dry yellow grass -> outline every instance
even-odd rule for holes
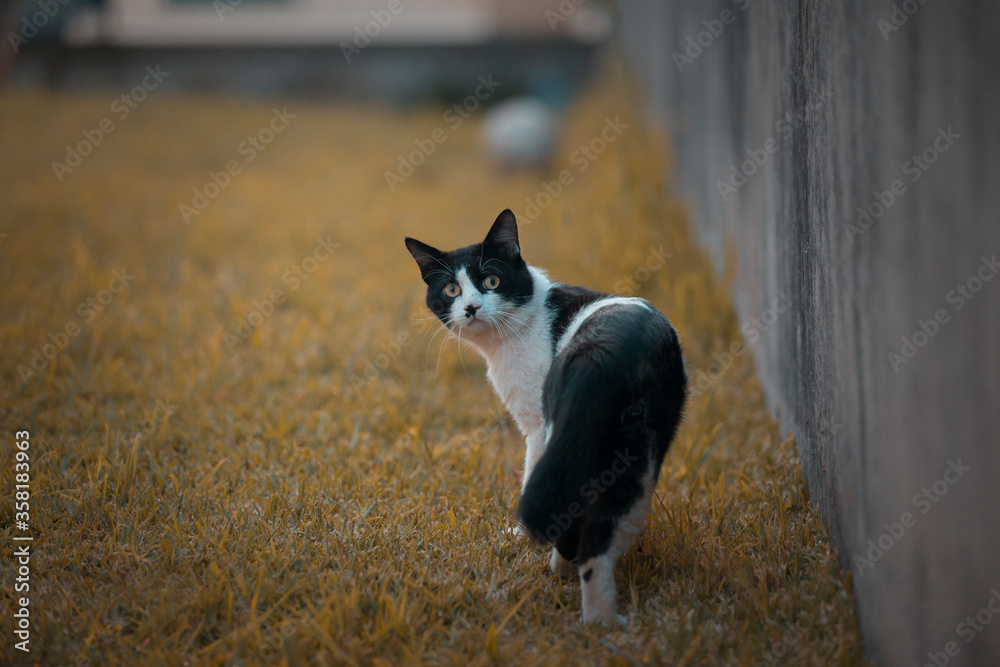
[[[405,234],[445,247],[478,241],[502,207],[519,214],[556,173],[499,175],[479,155],[476,119],[451,132],[437,108],[414,113],[287,102],[293,121],[187,226],[178,208],[230,160],[243,160],[237,146],[268,123],[273,105],[155,93],[59,184],[49,164],[108,114],[112,96],[21,92],[0,97],[0,203],[0,290],[3,540],[12,543],[13,431],[29,429],[32,443],[32,655],[37,664],[164,665],[199,664],[854,664],[861,656],[850,596],[823,526],[809,506],[794,446],[768,418],[748,354],[741,357],[709,391],[693,399],[680,434],[667,458],[648,528],[616,570],[628,632],[581,627],[578,585],[550,575],[546,551],[502,536],[516,503],[523,442],[485,381],[483,363],[438,334],[422,304],[424,286],[401,240]],[[729,301],[688,234],[682,209],[661,190],[663,145],[633,121],[619,94],[596,92],[579,101],[568,116],[556,169],[572,169],[575,181],[521,233],[525,257],[560,280],[611,291],[662,246],[672,257],[637,290],[675,321],[693,373],[740,338]],[[415,174],[390,193],[383,175],[438,125],[449,137]],[[570,156],[618,115],[629,128],[580,174]],[[73,321],[81,330],[27,382],[17,369]],[[87,306],[123,267],[133,278],[92,318]],[[276,291],[282,301],[244,341],[237,326]],[[325,261],[310,262],[319,239],[338,244]],[[4,664],[16,658],[9,635],[1,643]],[[14,604],[9,570],[3,590],[6,606]]]

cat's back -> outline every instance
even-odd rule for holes
[[[553,356],[578,346],[584,338],[592,344],[604,336],[603,344],[610,347],[654,345],[658,343],[678,345],[676,333],[667,318],[644,299],[611,295],[581,287],[554,283],[546,295],[546,309],[549,313],[549,322]],[[657,333],[654,339],[649,339],[649,333]]]

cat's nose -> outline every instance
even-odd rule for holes
[[[467,305],[465,310],[468,318],[475,317],[476,312],[481,308],[481,306],[475,305]]]

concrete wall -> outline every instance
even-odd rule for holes
[[[1000,614],[989,611],[990,598],[1000,589],[1000,276],[988,260],[1000,257],[1000,8],[996,0],[897,0],[893,1],[621,0],[619,39],[640,73],[653,116],[673,131],[678,176],[673,188],[688,199],[697,232],[721,269],[731,246],[738,266],[734,294],[741,319],[760,318],[781,293],[793,302],[753,346],[774,415],[796,437],[812,501],[828,522],[845,571],[851,572],[859,618],[868,652],[879,664],[900,665],[951,664],[1000,665]],[[859,206],[874,214],[859,224]],[[924,345],[904,346],[903,336]],[[913,159],[927,152],[923,167]]]

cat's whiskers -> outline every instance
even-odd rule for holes
[[[446,335],[442,339],[437,357],[436,365],[434,374],[436,378],[437,377],[440,367],[441,360],[443,355],[444,349],[450,337]]]
[[[522,327],[530,325],[529,319],[516,314],[500,310],[498,314],[502,315],[505,321],[512,322]]]
[[[518,312],[513,312],[509,310],[503,309],[499,309],[498,312],[515,319],[520,323],[527,324],[529,319],[527,315],[522,314]]]
[[[438,329],[433,334],[428,342],[427,348],[425,354],[425,369],[426,371],[429,360],[429,351],[435,338],[442,332],[448,332],[449,330],[447,326],[438,320]],[[442,347],[447,338],[447,334],[442,340]]]
[[[496,315],[495,322],[496,329],[500,337],[502,345],[506,347],[512,342],[512,338],[510,337],[511,329],[506,323],[502,313],[498,312]]]
[[[501,260],[497,258],[492,258],[484,264],[481,263],[480,266],[481,272],[485,272],[489,270],[491,264],[495,262],[501,264],[505,268],[509,269],[509,265]],[[498,272],[499,272],[499,269],[493,269]]]
[[[450,270],[440,269],[435,269],[427,273],[427,277],[429,278],[435,275],[441,274],[444,275],[453,275]]]
[[[509,336],[505,338],[504,333],[504,324],[501,317],[503,313],[498,311],[497,317],[494,321],[490,322],[491,329],[499,336],[502,345],[507,346],[510,342]],[[493,338],[491,335],[491,345],[492,347]]]
[[[434,337],[442,330],[448,331],[449,327],[448,326],[450,323],[450,316],[444,322],[439,318],[435,317],[430,319],[436,320],[439,328],[436,332],[435,330]]]
[[[435,257],[435,262],[443,267],[446,273],[452,274],[453,270],[451,266],[440,257]]]
[[[465,371],[468,380],[472,383],[472,379],[464,362],[464,359],[462,355],[462,339],[461,335],[463,324],[460,323],[458,326],[458,332],[456,336],[458,340],[458,348],[459,358],[464,371]]]
[[[524,342],[523,333],[523,328],[528,325],[528,321],[509,312],[497,311],[497,322],[503,326],[511,336],[508,336],[508,340],[513,341],[512,336],[516,336],[519,342]],[[511,322],[519,326],[516,328],[510,324]]]
[[[490,342],[490,347],[494,346],[493,345],[495,336],[498,334],[498,328],[495,322],[491,321],[487,323],[490,328],[491,333]],[[501,345],[504,341],[501,335]]]
[[[507,323],[507,319],[509,318],[509,314],[502,310],[497,310],[493,315],[491,319],[490,324],[494,329],[500,338],[501,344],[505,346],[510,344],[513,341],[509,334],[513,332],[511,328]]]

